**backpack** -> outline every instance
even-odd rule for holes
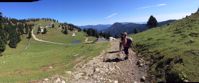
[[[133,41],[132,38],[128,37],[127,40],[127,44],[129,47],[133,47],[132,46]]]

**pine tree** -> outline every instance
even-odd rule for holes
[[[110,32],[106,33],[105,34],[105,38],[108,39],[110,38],[108,37],[112,37],[111,36]]]
[[[32,32],[29,32],[27,38],[27,39],[31,39],[32,37]]]
[[[68,30],[65,28],[63,32],[64,34],[68,34]]]
[[[87,32],[87,29],[83,29],[83,32]]]
[[[5,39],[7,39],[3,36],[5,36],[2,25],[2,13],[0,11],[0,57],[2,54],[1,53],[5,51],[6,46],[5,43],[6,45]]]
[[[116,38],[119,38],[119,36],[117,35],[113,36]]]
[[[9,44],[8,42],[9,47],[14,48],[16,48],[18,43],[21,41],[20,34],[19,35],[16,31],[16,26],[11,26],[9,34]]]
[[[150,28],[158,27],[157,26],[158,23],[155,17],[154,16],[150,16],[149,21],[148,19],[147,26]]]
[[[20,35],[24,34],[24,28],[22,24],[19,24],[17,25],[18,31],[20,34]]]
[[[2,13],[0,11],[0,24],[2,21]]]
[[[27,39],[31,39],[32,37],[32,26],[34,25],[29,25],[29,32],[27,36]]]
[[[28,24],[24,24],[25,32],[25,34],[28,34],[29,30],[29,28]]]
[[[52,28],[56,27],[54,26],[56,25],[52,24]]]
[[[134,30],[135,35],[137,33],[139,33],[139,31],[136,27]]]
[[[42,34],[46,34],[47,33],[47,29],[45,27],[44,30]]]
[[[39,27],[38,26],[37,33],[38,35],[41,31],[41,28]]]

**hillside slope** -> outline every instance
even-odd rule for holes
[[[0,83],[28,83],[37,80],[49,77],[56,75],[65,75],[65,71],[73,69],[74,65],[82,61],[86,61],[91,59],[99,54],[102,50],[106,48],[107,44],[107,43],[88,44],[84,44],[82,43],[85,38],[85,36],[83,32],[77,32],[76,36],[74,37],[72,36],[72,32],[70,32],[66,35],[60,32],[59,28],[56,23],[55,28],[48,28],[48,32],[45,34],[41,35],[36,35],[39,39],[41,38],[44,40],[49,41],[54,40],[51,42],[57,42],[61,43],[70,44],[75,40],[80,40],[80,43],[77,43],[69,46],[52,44],[43,42],[36,41],[33,39],[28,40],[25,35],[21,35],[21,40],[15,49],[11,48],[10,49],[7,45],[5,52],[2,54],[5,56],[0,57]],[[40,25],[52,23],[49,21],[35,21],[41,24]]]
[[[134,39],[134,46],[138,53],[139,53],[145,58],[146,62],[150,62],[150,68],[149,72],[153,75],[155,75],[156,79],[155,80],[159,82],[177,82],[188,81],[192,81],[196,82],[199,81],[199,71],[198,73],[199,67],[199,62],[198,64],[199,58],[199,47],[198,49],[199,43],[199,14],[195,13],[190,16],[187,16],[187,17],[165,26],[159,28],[155,28],[132,36]]]

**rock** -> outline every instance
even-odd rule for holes
[[[79,54],[74,54],[76,55],[72,55],[76,57],[77,56],[79,56]]]
[[[184,80],[184,82],[190,82],[188,80]]]
[[[113,81],[110,79],[108,79],[109,83],[111,83]]]
[[[140,67],[143,67],[145,65],[143,63],[145,62],[141,59],[137,61],[137,65]]]
[[[139,66],[142,67],[145,65],[141,63]]]
[[[46,78],[45,77],[44,81],[48,81],[50,79]]]
[[[75,79],[80,79],[82,77],[84,73],[79,73],[75,75]]]
[[[93,78],[98,78],[98,76],[97,75],[93,75]]]
[[[91,76],[92,76],[95,70],[96,69],[87,69],[89,70],[85,71],[86,75]]]
[[[118,83],[117,79],[116,81],[115,79],[114,83]]]
[[[87,80],[88,80],[88,76],[85,76],[84,79]]]
[[[64,73],[71,75],[73,73],[71,71],[67,71]]]
[[[99,72],[101,70],[99,68],[95,68],[95,72]]]
[[[61,82],[62,83],[66,83],[63,79]]]
[[[53,67],[51,66],[49,66],[49,69],[53,69]]]
[[[103,74],[107,71],[102,70],[104,71],[100,71],[100,74]]]
[[[143,75],[140,80],[142,82],[144,82],[146,79],[145,75],[144,77]]]
[[[59,78],[57,78],[54,83],[60,83],[61,81],[61,79]]]

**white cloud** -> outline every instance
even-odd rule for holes
[[[118,13],[113,13],[104,18],[108,19],[113,18],[113,17],[118,15]]]
[[[164,3],[160,3],[162,4],[159,4],[147,6],[141,7],[136,9],[142,9],[155,8],[160,7],[168,5],[169,4]]]
[[[164,3],[162,4],[157,4],[157,7],[165,6],[168,5]]]

